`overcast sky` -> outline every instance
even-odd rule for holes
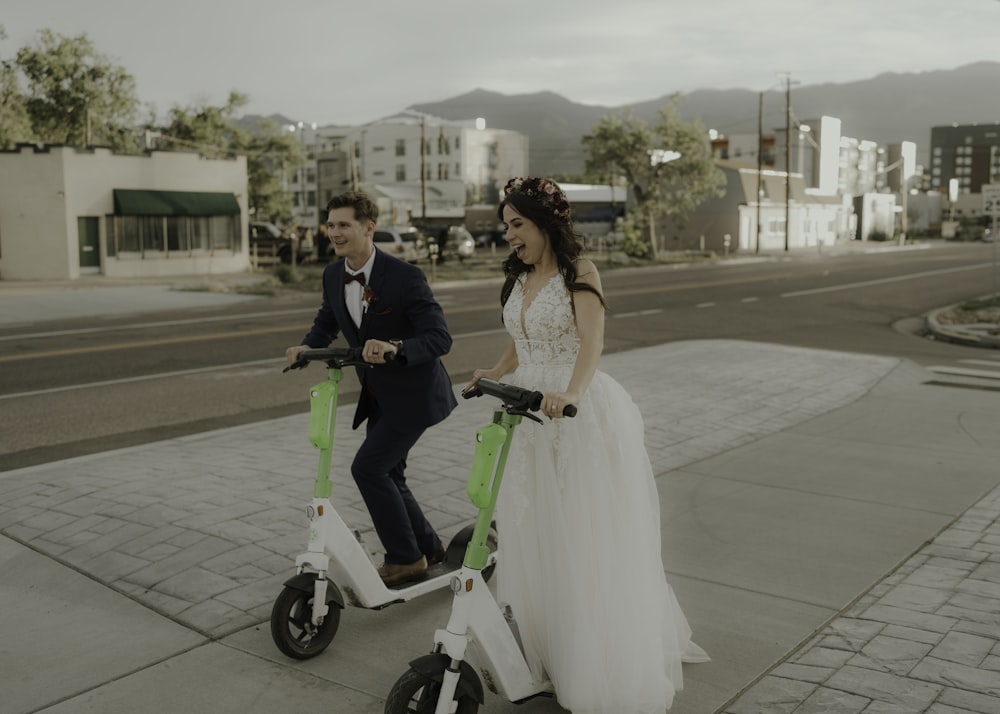
[[[10,59],[45,27],[65,36],[88,35],[97,50],[135,76],[139,99],[162,115],[173,105],[223,104],[232,89],[250,95],[249,114],[281,113],[292,119],[323,124],[357,124],[376,119],[417,103],[446,99],[479,88],[510,94],[551,90],[579,103],[618,106],[702,88],[766,90],[780,85],[784,72],[802,86],[867,79],[883,72],[918,72],[956,67],[983,60],[1000,61],[1000,0],[542,0],[186,0],[4,0],[0,18],[8,37],[0,42],[0,58]]]

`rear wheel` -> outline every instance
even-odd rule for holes
[[[433,714],[436,707],[440,688],[440,679],[433,679],[410,668],[397,681],[389,693],[384,710],[384,714]],[[475,699],[456,693],[457,709],[455,709],[456,714],[477,714],[478,704]]]
[[[280,651],[291,658],[303,660],[311,658],[323,652],[333,640],[339,626],[341,607],[334,602],[329,603],[329,609],[321,624],[317,626],[312,621],[314,595],[312,589],[308,592],[285,586],[272,607],[271,624],[272,638]]]

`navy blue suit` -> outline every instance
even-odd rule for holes
[[[341,333],[350,346],[361,347],[367,339],[401,340],[405,357],[388,364],[356,368],[362,389],[352,425],[355,429],[367,419],[366,438],[352,462],[352,472],[386,552],[386,563],[411,563],[432,554],[442,545],[405,482],[406,456],[426,428],[444,420],[457,405],[451,381],[440,359],[450,350],[452,342],[443,313],[420,269],[377,250],[367,283],[375,297],[365,310],[360,327],[355,325],[345,304],[344,260],[331,263],[323,273],[323,303],[303,344],[313,348],[326,347]]]

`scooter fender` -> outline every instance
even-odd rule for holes
[[[284,586],[293,589],[308,593],[313,593],[316,575],[311,573],[299,573],[284,582]],[[341,591],[333,581],[327,579],[327,587],[325,600],[327,605],[334,603],[341,608],[345,608],[345,602]]]
[[[433,681],[441,683],[444,671],[450,665],[451,659],[446,653],[432,653],[418,658],[409,662],[410,667],[415,671]],[[460,663],[460,677],[458,685],[458,693],[472,698],[480,704],[484,704],[484,691],[479,677],[471,665],[463,659]]]

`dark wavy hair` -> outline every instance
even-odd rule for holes
[[[585,291],[595,294],[606,310],[608,306],[603,296],[599,291],[589,284],[579,281],[575,262],[582,252],[583,246],[579,236],[574,230],[570,221],[556,215],[540,203],[521,193],[508,193],[500,203],[497,210],[498,221],[504,224],[503,211],[505,206],[511,206],[517,213],[533,222],[548,238],[556,257],[559,273],[563,276],[564,283],[570,292]],[[519,259],[515,253],[511,253],[502,264],[505,280],[501,289],[501,305],[505,305],[519,276],[533,270],[533,266],[529,266]]]
[[[353,208],[355,220],[363,223],[367,221],[377,224],[379,209],[376,203],[366,194],[360,191],[350,191],[331,197],[326,206],[327,215],[331,210],[347,207]]]

